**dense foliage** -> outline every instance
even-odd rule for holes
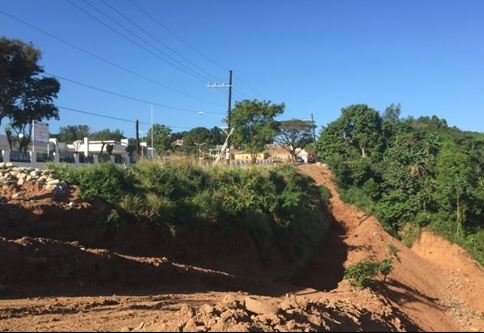
[[[87,200],[102,198],[115,207],[107,222],[121,223],[123,219],[167,227],[176,232],[177,227],[182,225],[189,228],[217,227],[228,236],[235,237],[241,233],[249,234],[255,245],[264,251],[277,246],[285,252],[289,260],[303,262],[310,257],[311,251],[324,233],[328,225],[318,208],[324,191],[316,186],[310,177],[299,174],[293,166],[287,165],[265,168],[233,168],[215,167],[211,169],[196,166],[188,162],[178,161],[161,164],[143,160],[131,169],[120,168],[110,163],[83,168],[72,168],[58,167],[57,171],[60,177],[70,183],[79,185],[80,196]]]
[[[236,103],[231,115],[231,125],[234,129],[231,142],[236,148],[240,148],[251,154],[252,163],[255,163],[258,154],[266,149],[266,145],[273,143],[274,139],[279,132],[279,122],[275,121],[275,117],[284,113],[285,107],[284,103],[278,104],[273,104],[269,101],[249,100],[244,100]]]
[[[280,122],[278,134],[276,136],[274,141],[283,148],[291,154],[293,161],[296,161],[296,156],[308,145],[314,142],[314,138],[313,133],[315,127],[313,122],[305,120],[291,119],[293,120],[283,121]]]
[[[4,118],[9,119],[9,124],[5,129],[10,146],[15,132],[15,137],[21,151],[26,151],[31,140],[32,128],[32,122],[53,119],[59,120],[59,112],[54,102],[60,89],[60,85],[56,78],[41,76],[44,70],[39,63],[41,59],[41,52],[30,44],[17,39],[9,39],[5,37],[0,37],[0,126]]]
[[[353,105],[343,109],[341,117],[322,129],[317,145],[319,154],[330,166],[342,191],[341,197],[348,202],[356,204],[362,209],[377,216],[387,230],[397,236],[414,238],[422,227],[427,227],[450,240],[466,247],[480,262],[484,261],[484,134],[464,131],[449,127],[446,121],[435,116],[427,117],[400,119],[400,106],[391,104],[381,116],[374,110],[365,105]]]

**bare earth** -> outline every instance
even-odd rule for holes
[[[225,332],[262,331],[476,331],[484,331],[484,271],[463,249],[424,231],[420,242],[410,250],[383,230],[376,219],[342,203],[335,189],[330,172],[324,165],[301,165],[300,170],[329,188],[333,195],[330,207],[323,212],[334,220],[330,233],[322,242],[306,267],[295,272],[274,263],[267,270],[258,266],[254,250],[246,240],[239,239],[228,242],[208,234],[188,238],[180,245],[164,243],[151,228],[129,229],[113,234],[110,229],[97,224],[100,217],[107,216],[106,208],[100,203],[87,204],[81,201],[73,187],[64,195],[54,195],[30,183],[18,188],[0,189],[0,331],[182,331],[186,332],[209,331]],[[351,287],[343,278],[344,267],[365,258],[379,260],[393,255],[394,269],[385,283],[379,283],[372,289],[359,290]],[[390,251],[391,243],[398,251]]]

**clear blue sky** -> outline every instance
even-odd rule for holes
[[[141,131],[148,129],[151,122],[150,104],[153,104],[154,123],[164,124],[176,132],[198,127],[224,126],[221,120],[227,109],[228,88],[208,88],[207,83],[228,83],[229,69],[233,69],[233,102],[248,99],[268,100],[274,103],[286,103],[286,112],[280,119],[308,119],[313,113],[318,129],[339,118],[342,108],[360,102],[382,112],[390,103],[401,103],[403,117],[438,116],[447,120],[450,125],[465,130],[484,132],[484,1],[410,0],[325,1],[237,0],[173,1],[161,0],[0,0],[0,35],[30,42],[44,53],[41,63],[47,73],[57,76],[62,86],[56,104],[60,107],[60,121],[50,121],[50,131],[55,134],[62,125],[88,125],[93,132],[107,128],[122,130],[127,137],[135,137],[135,120],[139,118]],[[91,115],[82,112],[92,113],[132,121],[128,122]],[[125,98],[95,89],[99,89],[131,98]]]

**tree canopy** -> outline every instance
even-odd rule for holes
[[[90,128],[86,125],[67,125],[69,126],[61,127],[59,128],[59,132],[57,135],[57,139],[58,137],[59,141],[67,144],[70,144],[77,140],[82,140],[86,137],[89,137],[90,133]]]
[[[173,148],[171,137],[171,129],[165,125],[159,124],[154,124],[152,129],[149,129],[148,134],[147,142],[150,147],[152,140],[151,138],[153,137],[153,147],[157,153],[160,157],[165,155],[169,153]],[[151,134],[153,130],[153,135]]]
[[[279,123],[273,119],[279,115],[283,114],[285,107],[284,103],[278,104],[273,104],[269,101],[260,101],[256,100],[244,100],[240,102],[236,102],[231,115],[231,127],[235,128],[232,137],[232,142],[234,146],[243,148],[251,154],[252,158],[252,162],[255,162],[258,153],[262,152],[267,144],[272,143],[279,130]]]
[[[93,141],[106,141],[113,140],[117,142],[120,142],[121,140],[126,138],[124,135],[123,131],[121,131],[118,129],[112,131],[108,128],[89,134],[89,139]]]
[[[0,125],[5,118],[9,119],[10,123],[9,129],[17,134],[21,150],[25,150],[30,141],[32,126],[32,122],[46,120],[53,118],[59,120],[59,115],[58,109],[53,103],[60,89],[60,85],[57,79],[48,77],[40,76],[44,71],[39,64],[41,57],[41,52],[32,45],[17,39],[8,39],[2,36],[0,39]]]
[[[314,141],[313,135],[314,125],[312,121],[301,120],[295,119],[284,121],[280,122],[279,131],[274,141],[290,153],[294,161],[296,160],[296,157],[306,146]]]
[[[397,237],[401,237],[403,230],[407,230],[403,240],[410,242],[416,231],[426,227],[454,242],[458,243],[467,248],[480,262],[484,263],[484,165],[484,134],[462,131],[456,128],[450,128],[445,120],[436,116],[400,119],[400,105],[391,104],[380,117],[376,111],[363,105],[353,106],[343,109],[342,116],[323,129],[317,142],[318,151],[332,168],[341,191],[341,198],[377,216],[385,228]]]

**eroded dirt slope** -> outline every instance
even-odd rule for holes
[[[125,233],[113,237],[97,223],[107,212],[101,203],[88,204],[80,201],[73,186],[62,196],[57,196],[31,185],[0,191],[0,331],[310,331],[484,331],[483,271],[462,249],[427,233],[412,251],[383,231],[376,219],[340,202],[328,169],[323,165],[302,165],[300,170],[329,188],[333,195],[330,214],[334,218],[332,231],[321,243],[310,262],[292,276],[274,279],[277,274],[256,274],[258,266],[252,263],[250,248],[245,256],[235,256],[236,249],[251,245],[242,240],[209,256],[210,251],[204,252],[203,260],[196,261],[196,248],[183,253],[176,253],[157,243],[151,230],[140,230],[130,236],[137,241],[129,245]],[[372,289],[359,290],[351,287],[343,279],[344,267],[363,258],[378,260],[393,256],[394,269],[385,283],[378,284]],[[397,251],[389,251],[390,243]],[[198,244],[192,240],[193,248]]]

